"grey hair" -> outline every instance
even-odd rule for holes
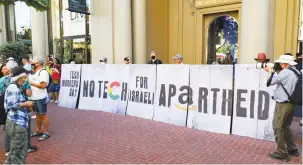
[[[33,58],[35,59],[34,60],[38,62],[39,64],[43,65],[45,61],[44,58],[37,56]]]
[[[14,60],[9,60],[6,64],[7,67],[11,70],[17,67],[18,67],[17,61],[16,63]]]

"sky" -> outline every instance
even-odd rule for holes
[[[31,13],[30,9],[25,3],[21,2],[16,2],[15,5],[15,9],[16,27],[17,33],[21,31],[22,31],[21,25],[22,26],[30,27],[31,23]]]

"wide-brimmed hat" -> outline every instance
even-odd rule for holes
[[[15,68],[12,70],[12,79],[11,80],[15,82],[16,81],[20,78],[26,76],[28,76],[26,75],[30,73],[25,69],[22,67],[20,66]]]
[[[294,61],[293,56],[285,55],[281,55],[278,60],[275,61],[275,63],[285,63],[293,66],[298,64]]]
[[[256,59],[255,57],[255,60],[262,60],[268,62],[271,60],[269,58],[268,60],[265,53],[259,53]]]

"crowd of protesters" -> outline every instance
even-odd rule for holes
[[[42,141],[49,138],[49,119],[47,113],[47,105],[49,101],[57,104],[59,93],[60,85],[61,65],[59,60],[49,56],[45,59],[41,57],[36,57],[32,60],[26,56],[22,58],[22,64],[19,66],[17,62],[12,58],[7,59],[0,67],[0,124],[4,125],[5,135],[4,140],[6,156],[5,164],[24,164],[27,153],[34,152],[38,149],[36,146],[31,145],[31,137],[39,137],[38,140]],[[36,117],[36,129],[33,133],[31,130],[31,119]]]

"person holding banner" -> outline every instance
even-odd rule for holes
[[[151,60],[147,63],[150,64],[162,64],[162,61],[161,60],[156,58],[156,52],[154,51],[152,51],[150,56],[151,58]]]
[[[173,56],[174,64],[183,64],[183,56],[181,54],[177,54],[174,58]]]
[[[270,158],[277,159],[284,161],[289,161],[288,154],[295,156],[299,156],[299,152],[293,140],[293,136],[291,131],[290,126],[289,118],[293,115],[294,103],[290,100],[290,96],[287,94],[293,94],[295,90],[297,82],[298,82],[298,78],[295,72],[301,72],[291,67],[296,65],[297,63],[293,61],[293,57],[288,55],[281,55],[279,59],[274,62],[281,66],[280,68],[275,70],[276,74],[270,77],[269,82],[270,86],[277,85],[276,90],[275,88],[273,99],[276,101],[276,105],[274,113],[273,122],[273,127],[277,149],[276,151],[269,154]],[[265,69],[268,73],[273,69],[268,65]]]

